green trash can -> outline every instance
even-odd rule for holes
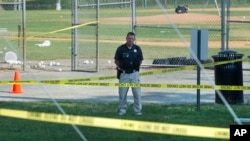
[[[236,62],[219,65],[216,65],[214,68],[215,84],[218,85],[240,86],[243,86],[243,78],[242,65],[242,61],[238,61]],[[243,90],[220,90],[222,94],[225,98],[229,104],[241,104],[244,102],[243,95]],[[237,52],[230,50],[225,50],[227,51],[222,51],[217,54],[219,55],[215,55],[211,57],[214,59],[214,62],[219,62],[233,60],[240,59],[245,55],[241,54],[237,54]],[[223,104],[223,102],[215,90],[215,103],[222,104]]]

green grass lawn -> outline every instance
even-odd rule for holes
[[[140,121],[154,122],[175,124],[190,125],[206,127],[229,128],[229,125],[234,124],[234,119],[229,113],[225,106],[217,104],[205,104],[200,106],[200,111],[197,111],[195,104],[172,105],[152,104],[143,104],[143,116],[134,116],[132,112],[132,107],[130,104],[128,113],[124,116],[118,116],[116,112],[117,107],[117,103],[107,103],[109,104],[100,103],[67,102],[58,102],[67,114],[74,115],[111,118],[120,119]],[[4,117],[0,117],[1,122],[0,131],[0,135],[1,141],[13,141],[17,140],[22,141],[32,140],[43,141],[57,141],[61,140],[68,141],[76,141],[81,140],[79,136],[71,126],[72,125],[28,120]],[[143,141],[150,141],[154,140],[161,141],[204,141],[219,141],[224,139],[192,137],[174,135],[164,134],[158,134],[152,133],[121,130],[117,130],[106,128],[100,128],[84,126],[77,126],[80,130],[89,141],[109,140],[132,141],[130,140]],[[52,102],[1,102],[0,104],[1,108],[24,110],[32,112],[36,112],[55,113],[60,114],[60,112]],[[232,105],[232,108],[238,117],[245,118],[250,117],[249,109],[249,105]]]

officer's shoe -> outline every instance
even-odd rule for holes
[[[120,116],[122,116],[126,114],[126,112],[119,111],[118,114]]]
[[[137,116],[139,116],[143,114],[140,112],[137,112],[133,113]]]

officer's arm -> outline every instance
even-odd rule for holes
[[[115,60],[115,63],[117,67],[117,69],[120,69],[119,60]]]

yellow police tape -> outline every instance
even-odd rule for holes
[[[226,90],[250,90],[250,86],[238,86],[220,85],[216,85],[215,87],[212,85],[201,85],[183,84],[154,84],[136,83],[118,83],[92,82],[71,82],[53,81],[55,82],[47,81],[43,81],[40,83],[47,84],[53,84],[70,85],[74,85],[91,86],[98,86],[115,87],[136,87],[153,88],[165,88],[184,89],[209,89]]]
[[[55,33],[68,30],[81,27],[84,26],[90,25],[97,24],[100,22],[98,21],[94,21],[86,23],[73,26],[69,27],[54,31],[50,32],[49,32],[42,34],[37,35],[28,37],[28,38],[32,38],[46,35]]]
[[[76,125],[96,127],[105,128],[134,131],[154,133],[165,134],[185,136],[190,136],[208,138],[229,139],[229,128],[223,128],[207,127],[187,125],[175,124],[160,123],[154,122],[139,121],[107,118],[98,117],[82,116],[70,115],[66,115],[46,113],[33,112],[18,110],[4,109],[0,109],[0,116],[25,119],[32,120],[40,121],[57,123],[66,124],[72,124]]]
[[[183,84],[155,84],[137,83],[117,83],[101,82],[97,82],[73,81],[73,82],[69,80],[61,81],[63,80],[45,80],[43,81],[0,81],[0,84],[14,84],[18,83],[23,84],[48,84],[67,85],[72,85],[91,86],[96,86],[115,87],[135,87],[154,88],[160,88],[167,89],[165,88],[178,89],[208,89],[227,90],[250,90],[250,86],[239,86],[221,85],[215,85],[217,86],[209,85],[201,85]]]
[[[161,74],[166,73],[179,71],[184,70],[193,70],[197,69],[198,66],[196,65],[190,65],[188,66],[182,66],[174,68],[160,69],[155,71],[143,72],[140,73],[141,76],[150,75]],[[249,60],[247,59],[237,59],[233,60],[224,61],[209,63],[203,64],[201,65],[205,68],[206,67],[210,67],[220,65],[224,65],[237,62]]]
[[[250,90],[250,86],[246,86],[218,85],[215,86],[211,85],[202,85],[182,84],[146,84],[126,83],[115,83],[95,82],[85,82],[87,81],[106,80],[110,79],[114,79],[117,77],[115,76],[104,76],[102,77],[97,77],[87,78],[75,79],[55,80],[44,80],[38,81],[34,80],[14,81],[0,81],[0,84],[12,84],[16,83],[25,84],[53,84],[68,85],[72,85],[93,86],[107,86],[112,87],[110,86],[121,87],[139,87],[158,88],[168,88],[189,89],[207,89],[228,90]],[[173,72],[183,70],[189,70],[196,69],[198,65],[193,65],[195,66],[186,66],[174,68],[161,69],[159,70],[145,72],[141,72],[140,75],[144,76],[149,75],[164,74],[162,73]],[[242,61],[245,59],[235,59],[237,60],[232,60],[205,64],[202,66],[207,67],[217,65],[221,65],[231,63]]]

